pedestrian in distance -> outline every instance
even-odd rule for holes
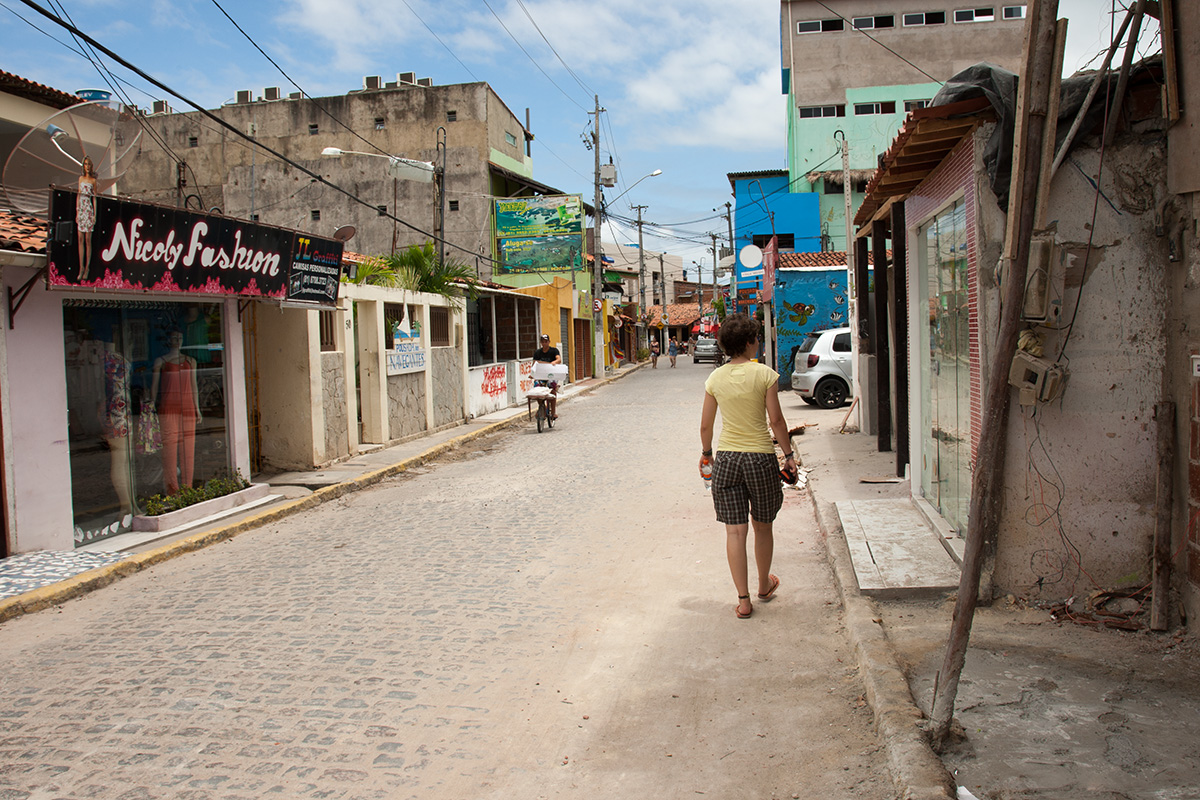
[[[676,362],[679,352],[679,348],[677,340],[673,337],[670,337],[668,345],[668,355],[671,368],[676,368]]]
[[[657,363],[660,353],[660,345],[657,339],[652,339],[650,345],[650,349],[652,368],[657,369]]]
[[[726,317],[718,333],[718,342],[731,359],[711,373],[706,382],[700,429],[702,452],[700,462],[701,474],[711,468],[711,490],[717,521],[725,524],[727,560],[738,597],[735,613],[738,619],[749,619],[753,611],[749,590],[747,545],[751,520],[754,528],[754,550],[758,581],[757,596],[762,603],[772,601],[781,582],[770,570],[773,557],[773,522],[782,505],[781,474],[771,435],[786,449],[784,471],[790,483],[797,472],[787,427],[778,399],[778,372],[763,364],[752,361],[758,345],[758,322],[742,313]],[[717,411],[721,411],[722,431],[714,458],[712,442]]]

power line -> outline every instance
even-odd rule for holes
[[[66,21],[31,0],[20,0],[27,6],[84,41],[151,84],[175,97],[233,134],[251,142],[273,157],[365,207],[378,211],[378,206],[367,201],[258,141],[145,72]],[[470,254],[475,257],[482,257],[493,263],[500,263],[488,256],[482,256],[445,239],[430,233],[390,213],[383,215],[434,241],[440,241],[453,248]]]
[[[438,35],[433,30],[417,13],[412,7],[407,0],[401,0],[404,4],[413,15],[442,46],[463,68],[476,82],[483,82],[470,69]]]
[[[90,47],[81,44],[82,55],[96,70],[103,82],[128,106],[134,105],[127,93],[118,88],[116,84],[120,82]],[[199,184],[199,179],[192,168],[168,145],[165,139],[161,137],[147,125],[140,113],[135,117],[143,131],[177,162],[183,164],[191,173],[194,180]],[[51,0],[73,26],[73,21],[60,0]],[[80,38],[72,30],[72,35],[78,44]],[[203,206],[203,198],[196,194],[201,206]]]
[[[221,5],[217,0],[210,0],[213,4],[251,45],[269,62],[319,110],[358,139],[381,154],[390,157],[391,155],[361,135],[330,112],[310,95],[268,54],[257,43]]]
[[[539,34],[566,70],[581,88],[589,94],[593,95],[597,94],[582,81],[578,76],[562,58],[543,32],[522,0],[517,0],[518,4],[524,12]]]
[[[924,75],[940,85],[944,85],[944,82],[934,77],[911,61],[898,53],[894,50],[865,32],[865,30],[854,27],[853,22],[832,9],[821,0],[817,0],[819,5],[845,22],[850,22],[851,29],[865,36],[871,41],[880,46]]]
[[[495,11],[487,0],[483,0],[484,3],[508,35],[534,65],[546,78],[553,85],[571,102],[584,111],[589,111],[573,98],[554,81],[521,44],[507,27],[499,16]]]

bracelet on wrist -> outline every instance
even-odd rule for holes
[[[702,456],[711,457],[713,452],[710,448],[709,450],[702,450]]]
[[[792,459],[794,458],[794,453],[788,453],[784,455],[785,460]]]

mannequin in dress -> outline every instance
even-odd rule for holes
[[[154,362],[150,396],[156,400],[162,435],[162,458],[165,488],[168,494],[178,492],[181,486],[190,487],[193,479],[195,432],[201,420],[198,399],[196,367],[195,360],[182,354],[183,332],[175,329],[168,334],[168,352]]]
[[[92,234],[95,223],[95,199],[97,182],[95,169],[90,157],[85,156],[82,163],[83,172],[78,181],[76,220],[78,242],[79,264],[78,280],[82,282],[88,279],[92,249]]]
[[[121,355],[115,327],[113,341],[105,341],[103,358],[105,394],[100,413],[103,435],[110,452],[110,473],[112,483],[120,504],[122,521],[132,513],[130,445],[131,425],[129,411],[129,362]]]

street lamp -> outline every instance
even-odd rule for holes
[[[600,376],[603,359],[601,348],[603,339],[601,313],[601,298],[603,282],[603,273],[601,240],[602,218],[606,204],[601,188],[599,173],[599,138],[598,134],[599,118],[599,110],[597,110],[596,124],[597,128],[592,137],[596,163],[595,204],[593,240],[593,294],[594,324],[596,332],[595,375]],[[662,169],[657,169],[641,178],[614,199],[614,202],[625,194],[646,178],[662,175]]]
[[[640,178],[619,195],[610,201],[605,201],[605,207],[609,204],[614,203],[634,188],[642,181],[648,178],[657,176],[662,174],[662,169],[657,169],[652,172]]]
[[[356,155],[388,159],[388,173],[396,178],[413,182],[430,183],[437,182],[438,205],[436,226],[438,243],[439,263],[444,263],[445,253],[445,180],[446,146],[446,129],[440,126],[437,130],[437,150],[440,164],[416,160],[385,154],[340,149],[336,147],[327,147],[322,150],[322,156],[338,158],[344,155]]]
[[[327,147],[322,150],[322,155],[336,158],[345,155],[357,155],[387,159],[389,163],[388,172],[393,176],[401,179],[419,182],[433,182],[437,172],[437,167],[432,163],[384,154],[340,149],[336,147]]]

